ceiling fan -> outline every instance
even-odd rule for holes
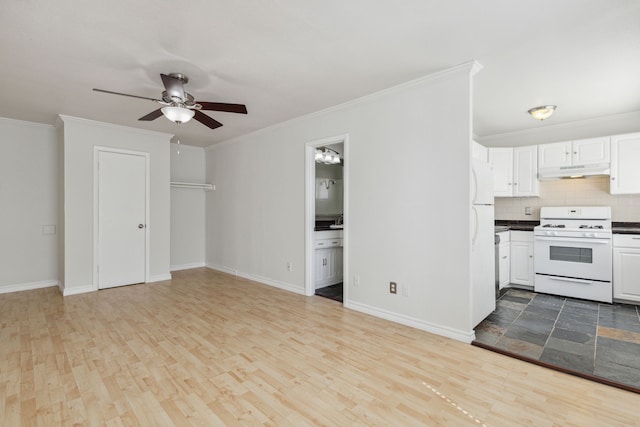
[[[193,118],[212,129],[222,126],[220,122],[203,113],[201,110],[216,111],[247,114],[247,110],[245,104],[236,104],[212,102],[195,101],[194,97],[184,90],[184,85],[189,81],[186,75],[179,73],[172,73],[168,74],[160,74],[165,89],[162,93],[162,98],[158,99],[122,93],[94,88],[94,91],[117,95],[149,100],[165,106],[137,119],[141,121],[151,121],[163,115],[177,124],[185,123]]]

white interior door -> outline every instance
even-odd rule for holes
[[[98,258],[97,273],[99,289],[145,282],[146,258],[146,156],[115,152],[100,151],[98,155]]]

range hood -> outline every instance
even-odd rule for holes
[[[610,163],[601,163],[597,164],[582,165],[568,166],[564,166],[540,168],[538,171],[538,178],[542,180],[549,179],[571,178],[587,176],[602,175],[610,175]]]

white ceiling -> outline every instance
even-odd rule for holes
[[[2,84],[0,116],[50,124],[61,114],[176,134],[183,144],[205,146],[319,110],[465,62],[476,59],[485,67],[475,78],[474,101],[474,133],[481,137],[531,128],[631,112],[640,111],[640,2],[636,0],[446,0],[307,0],[194,0],[181,2],[164,0],[55,0],[1,0],[0,5],[0,80]],[[225,126],[212,131],[194,120],[179,127],[161,117],[150,123],[136,120],[160,106],[153,102],[93,92],[93,87],[159,99],[162,88],[159,73],[183,72],[191,79],[186,89],[200,101],[246,103],[249,115],[207,112]],[[559,105],[555,115],[541,124],[525,114],[529,107],[550,103]]]

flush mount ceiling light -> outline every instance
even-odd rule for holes
[[[553,105],[546,105],[544,106],[540,106],[529,109],[528,112],[532,117],[538,120],[544,120],[550,117],[554,112],[557,106]]]
[[[334,164],[339,164],[341,160],[339,154],[335,151],[327,147],[317,148],[315,154],[315,162],[329,165]]]
[[[178,124],[185,123],[189,121],[195,115],[195,111],[190,109],[185,108],[176,106],[169,106],[161,108],[161,110],[163,115],[168,119]]]

